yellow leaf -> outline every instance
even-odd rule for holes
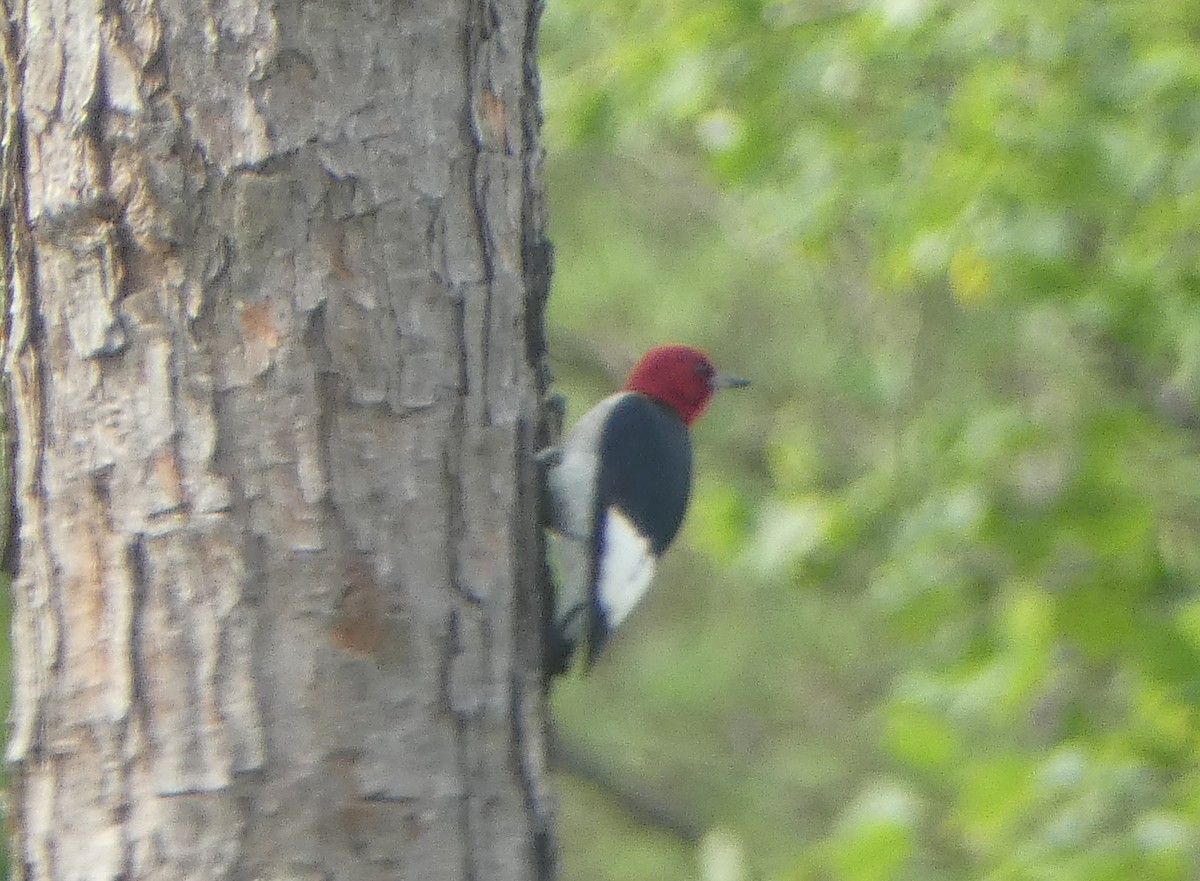
[[[964,248],[957,251],[950,261],[949,272],[952,289],[956,299],[965,305],[974,305],[982,302],[988,297],[990,290],[990,271],[987,263],[974,249]]]

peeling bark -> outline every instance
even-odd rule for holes
[[[537,485],[529,454],[538,442],[548,250],[544,240],[535,51],[537,8],[528,0],[317,3],[255,0],[7,0],[0,50],[5,79],[0,184],[7,310],[4,367],[9,390],[20,567],[13,586],[16,682],[10,743],[18,879],[297,878],[543,879],[552,876],[540,682]]]

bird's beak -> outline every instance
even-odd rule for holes
[[[726,374],[718,373],[711,378],[710,382],[713,389],[726,388],[740,388],[750,385],[750,380]]]

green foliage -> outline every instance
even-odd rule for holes
[[[546,7],[544,64],[553,233],[560,257],[551,314],[553,352],[571,365],[574,413],[607,389],[640,348],[669,338],[704,344],[721,364],[756,380],[750,391],[718,400],[698,428],[700,481],[690,521],[655,596],[589,681],[568,683],[555,698],[563,728],[582,732],[650,790],[668,794],[709,825],[737,831],[758,874],[793,879],[1079,879],[1189,879],[1200,867],[1200,467],[1195,456],[1200,429],[1200,57],[1193,48],[1200,4],[1009,0],[803,0],[558,0]],[[676,850],[655,866],[631,861],[651,840],[591,795],[587,824],[568,819],[565,846],[571,878],[681,877]],[[606,860],[571,860],[581,843],[573,827],[605,842]],[[596,701],[618,710],[597,719]]]

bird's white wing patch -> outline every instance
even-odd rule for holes
[[[615,629],[633,609],[648,589],[654,575],[656,559],[649,539],[639,533],[631,521],[619,510],[611,508],[605,513],[604,534],[604,552],[597,580],[597,595],[609,629]]]

